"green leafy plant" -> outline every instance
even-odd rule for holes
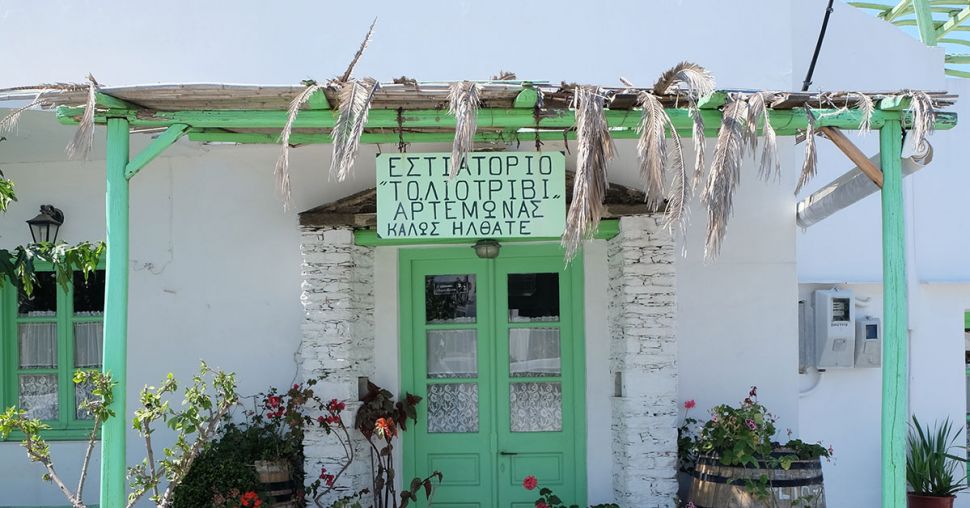
[[[948,418],[933,428],[921,425],[914,414],[908,437],[908,448],[906,468],[906,478],[914,494],[924,496],[949,497],[966,488],[966,474],[960,475],[964,470],[963,465],[968,460],[951,452],[956,449],[966,449],[957,445],[963,428],[954,427]]]
[[[158,506],[164,508],[171,506],[175,489],[186,476],[208,442],[213,438],[228,412],[238,401],[234,374],[210,368],[202,361],[199,373],[193,376],[192,383],[185,388],[180,409],[173,408],[168,398],[178,390],[178,383],[170,373],[159,387],[147,386],[143,388],[140,395],[141,407],[134,412],[133,427],[145,439],[146,457],[141,464],[129,468],[128,474],[131,486],[128,498],[128,507],[132,506],[142,497],[146,495]],[[163,449],[163,458],[156,461],[152,443],[153,425],[160,422],[165,424],[177,434],[174,446]],[[167,483],[162,491],[161,486],[163,480]]]
[[[114,385],[109,376],[97,371],[77,370],[72,381],[76,384],[88,384],[91,388],[91,396],[79,403],[79,408],[89,413],[93,419],[92,430],[83,457],[77,486],[73,491],[57,473],[48,444],[42,436],[43,431],[48,430],[49,426],[38,419],[26,417],[26,411],[11,407],[6,409],[0,416],[0,441],[7,439],[15,430],[23,435],[21,443],[30,461],[40,463],[45,469],[43,480],[54,483],[71,504],[72,508],[84,508],[83,493],[88,471],[88,467],[101,425],[109,418],[115,415],[109,407],[113,401],[112,393]]]
[[[818,443],[807,443],[799,439],[791,439],[783,444],[773,440],[776,418],[757,399],[757,387],[752,387],[747,396],[738,407],[722,404],[710,409],[711,419],[701,424],[688,413],[695,405],[693,399],[684,403],[686,411],[684,421],[678,430],[678,463],[681,471],[691,474],[695,471],[698,457],[704,455],[714,458],[725,466],[748,467],[789,470],[795,461],[832,457],[833,450]],[[773,501],[771,479],[763,473],[758,478],[745,480],[743,486],[753,497],[763,502]],[[792,502],[792,506],[814,502],[812,495]]]

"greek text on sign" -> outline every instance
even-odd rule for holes
[[[475,152],[469,154],[455,177],[449,178],[451,153],[386,153],[377,155],[377,213],[378,233],[381,238],[469,238],[560,237],[565,229],[565,156],[560,152],[534,152],[516,153],[494,152]]]

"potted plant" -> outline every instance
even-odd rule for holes
[[[955,428],[948,419],[932,428],[922,425],[914,415],[908,437],[908,447],[906,469],[906,478],[911,490],[908,494],[908,508],[952,508],[956,493],[966,488],[966,477],[964,466],[966,459],[951,453],[954,449],[966,449],[957,445],[963,428]]]
[[[746,398],[737,406],[722,404],[710,409],[711,418],[702,424],[686,414],[678,436],[678,452],[681,470],[690,475],[692,479],[686,506],[718,506],[722,508],[759,507],[787,508],[797,506],[825,506],[820,457],[830,458],[833,450],[818,443],[807,443],[795,438],[783,444],[773,440],[776,433],[775,418],[757,398],[757,387],[752,387]],[[694,401],[688,401],[684,406],[688,411],[694,407]]]

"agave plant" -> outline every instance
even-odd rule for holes
[[[934,428],[922,425],[914,415],[909,433],[906,472],[907,481],[914,495],[940,497],[949,497],[966,488],[967,475],[963,474],[963,464],[967,462],[966,458],[952,454],[953,450],[967,448],[957,444],[962,433],[962,428],[955,428],[948,419]]]

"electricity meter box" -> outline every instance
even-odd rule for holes
[[[855,367],[860,368],[881,367],[881,358],[882,328],[879,318],[866,317],[856,320],[855,359]]]
[[[836,368],[851,368],[855,366],[856,343],[856,333],[854,301],[852,292],[848,290],[833,289],[814,291],[815,330],[817,359],[817,368],[821,369]]]

